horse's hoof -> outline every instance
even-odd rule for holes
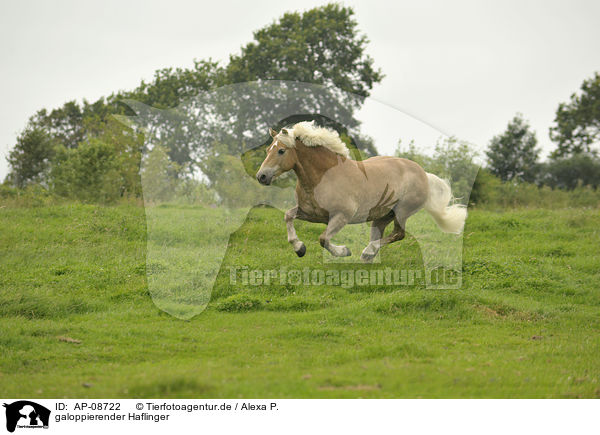
[[[362,262],[367,263],[372,263],[373,259],[374,259],[375,255],[368,254],[362,253],[360,258]]]
[[[371,263],[377,254],[377,252],[372,252],[369,248],[365,248],[361,254],[360,258],[362,262],[367,263]]]
[[[306,248],[304,244],[302,244],[301,248],[299,250],[295,251],[299,258],[304,256],[306,252]]]
[[[345,250],[344,253],[340,256],[344,257],[351,256],[352,254],[349,248],[345,247]]]

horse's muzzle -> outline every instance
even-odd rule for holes
[[[270,185],[272,180],[272,174],[267,174],[263,172],[259,172],[256,176],[258,182],[264,185]]]

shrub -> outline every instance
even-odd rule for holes
[[[59,196],[90,202],[111,203],[123,197],[139,197],[141,193],[139,170],[140,162],[140,153],[143,141],[143,137],[120,124],[116,121],[112,121],[105,124],[100,124],[97,128],[102,130],[102,134],[83,141],[75,148],[68,148],[63,145],[56,146],[49,177],[50,188]]]
[[[541,166],[541,175],[538,183],[555,188],[572,190],[579,186],[590,186],[596,189],[600,184],[600,159],[592,154],[581,153],[572,156],[555,158],[546,163]]]
[[[483,168],[479,173],[475,182],[473,192],[471,197],[475,205],[488,208],[538,207],[545,208],[586,207],[600,207],[600,192],[590,187],[580,186],[572,190],[553,189],[548,186],[539,186],[529,183],[503,182]]]
[[[258,310],[263,307],[263,301],[256,297],[248,294],[241,293],[233,295],[218,303],[216,307],[219,311],[232,312],[242,312]]]
[[[99,201],[104,202],[111,202],[121,196],[121,184],[119,179],[118,164],[114,151],[111,146],[93,138],[89,143],[84,143],[74,149],[68,149],[63,146],[57,147],[56,152],[55,162],[51,170],[51,184],[54,191],[60,196],[78,199],[85,202]]]
[[[30,185],[21,189],[4,184],[0,186],[0,206],[19,207],[33,207],[46,206],[57,202],[58,199],[52,192],[40,185]]]

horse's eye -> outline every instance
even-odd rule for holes
[[[278,150],[278,154],[279,154],[281,155],[285,153],[285,149],[282,148]]]

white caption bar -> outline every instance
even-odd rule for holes
[[[100,400],[0,399],[5,407],[0,409],[2,429],[22,435],[30,433],[41,434],[104,434],[108,431],[119,433],[131,432],[149,434],[164,434],[167,430],[176,433],[241,433],[245,434],[334,433],[394,433],[418,434],[423,433],[457,434],[556,433],[597,433],[597,416],[600,410],[600,402],[591,400],[311,400],[210,400],[148,399]],[[46,428],[41,432],[31,430]]]

